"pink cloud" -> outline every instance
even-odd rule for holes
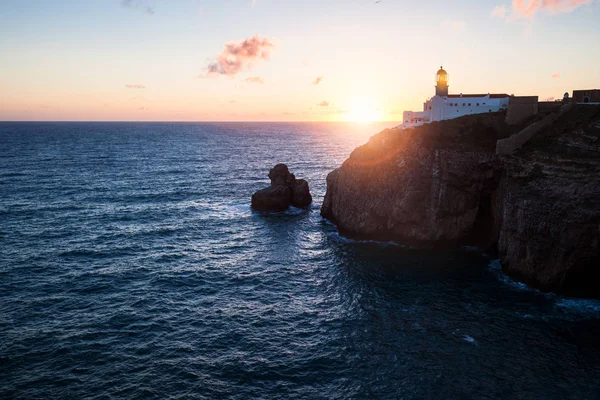
[[[464,21],[448,21],[448,20],[442,22],[442,27],[446,28],[450,28],[459,31],[465,30],[466,24]]]
[[[590,4],[597,0],[513,0],[513,11],[515,11],[517,15],[522,17],[531,18],[537,13],[541,11],[545,11],[550,13],[569,12],[582,5]]]
[[[497,6],[493,9],[492,14],[492,16],[496,17],[503,18],[506,16],[506,11],[507,13],[506,7],[502,5],[503,6]]]
[[[560,78],[560,73],[556,73],[551,76],[553,77],[551,78],[556,79]]]
[[[316,78],[313,82],[314,85],[318,85],[323,79],[323,78],[324,77],[320,76]]]
[[[260,77],[257,76],[253,77],[249,77],[244,80],[244,82],[251,83],[264,84],[264,80]]]
[[[329,107],[330,105],[331,104],[327,101],[323,101],[319,103],[318,106],[323,107]]]
[[[125,87],[129,89],[145,89],[145,87],[144,85],[136,84],[126,84]]]
[[[269,59],[270,51],[275,45],[269,38],[262,38],[257,35],[239,42],[230,42],[225,44],[223,52],[216,56],[216,61],[211,62],[208,66],[208,71],[207,75],[221,75],[234,76],[251,66],[253,62]]]

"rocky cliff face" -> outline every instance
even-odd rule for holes
[[[371,138],[367,144],[355,150],[344,164],[327,177],[327,191],[321,211],[322,215],[336,222],[341,232],[349,236],[398,241],[424,247],[443,247],[476,244],[484,246],[491,244],[498,229],[493,227],[492,206],[494,191],[501,178],[502,170],[494,151],[496,138],[504,131],[502,116],[469,117],[404,131],[392,130],[385,131]]]
[[[502,223],[498,243],[499,256],[504,270],[510,275],[534,286],[549,290],[559,290],[581,296],[600,297],[600,107],[582,106],[570,112],[541,134],[536,136],[514,155],[502,158],[506,172],[500,184],[503,201],[496,217]]]
[[[473,116],[437,123],[406,131],[388,130],[372,137],[367,144],[356,149],[345,163],[327,176],[327,191],[321,210],[322,215],[336,223],[341,233],[351,237],[396,241],[422,247],[454,247],[469,245],[498,249],[501,262],[506,272],[535,286],[553,290],[573,290],[588,295],[590,290],[582,289],[583,281],[600,295],[599,259],[600,213],[600,196],[598,134],[599,108],[580,109],[576,108],[514,155],[500,158],[494,153],[496,141],[511,134],[501,114]]]

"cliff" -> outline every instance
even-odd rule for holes
[[[534,137],[520,150],[510,156],[502,157],[505,173],[498,190],[502,193],[502,209],[498,211],[497,219],[502,220],[498,244],[499,255],[504,271],[510,275],[531,285],[547,290],[558,290],[581,296],[600,297],[600,107],[580,106],[567,113],[547,129]]]
[[[575,108],[562,116],[512,155],[496,156],[496,141],[509,137],[524,127],[505,125],[503,114],[474,115],[403,131],[387,130],[372,137],[367,144],[354,150],[342,166],[328,175],[326,195],[321,210],[322,215],[336,223],[341,233],[350,237],[397,241],[419,247],[456,247],[474,245],[497,251],[505,272],[534,286],[549,290],[568,291],[584,295],[600,296],[599,256],[600,226],[600,162],[599,141],[600,107]]]

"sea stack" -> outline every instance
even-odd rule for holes
[[[312,197],[309,190],[309,186],[307,181],[302,179],[296,179],[294,174],[290,173],[288,167],[284,164],[278,164],[268,172],[272,184],[268,187],[258,191],[253,194],[251,204],[253,209],[260,211],[268,211],[273,212],[284,211],[291,206],[302,208],[306,207],[312,203]]]

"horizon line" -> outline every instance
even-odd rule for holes
[[[280,121],[282,120],[272,121],[267,120],[261,121],[247,121],[215,120],[206,120],[188,121],[184,120],[172,121],[167,120],[163,121],[159,120],[154,120],[150,121],[144,120],[0,120],[0,123],[349,123],[361,125],[366,125],[376,123],[399,123],[401,120],[396,121],[390,120],[364,122],[350,121],[333,121],[311,120],[298,120]]]

